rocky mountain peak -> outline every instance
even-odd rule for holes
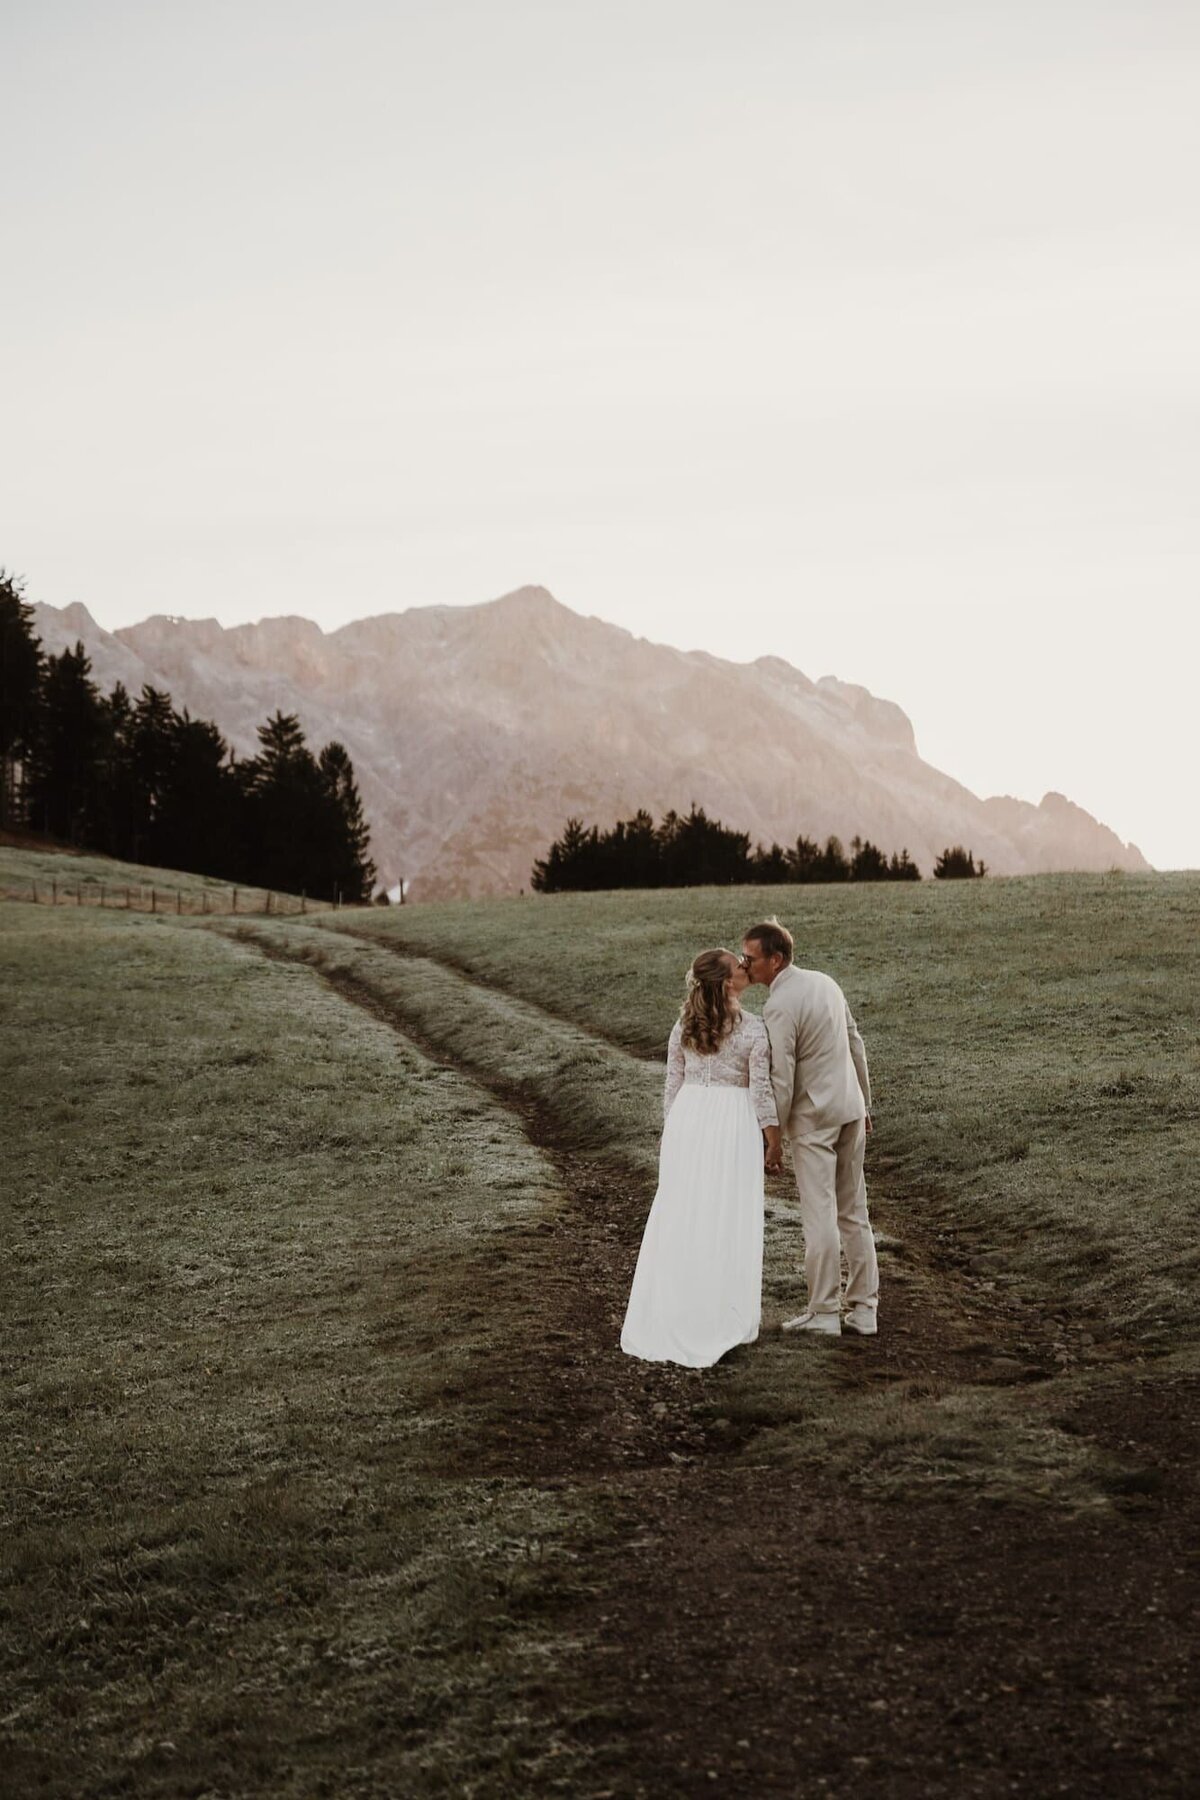
[[[64,629],[75,632],[76,637],[87,643],[89,637],[99,632],[100,628],[84,604],[78,602],[71,602],[57,616],[61,618]]]
[[[832,675],[815,682],[777,656],[746,664],[658,645],[565,607],[544,587],[529,584],[479,606],[429,607],[363,619],[326,635],[313,621],[284,616],[235,627],[159,616],[110,636],[81,608],[36,608],[37,627],[50,653],[81,637],[105,688],[117,677],[135,694],[144,682],[170,691],[177,706],[215,720],[238,752],[254,751],[257,726],[276,708],[297,713],[311,742],[344,741],[355,765],[373,832],[371,849],[385,887],[404,876],[417,897],[517,891],[570,814],[604,825],[645,805],[657,816],[697,804],[764,842],[861,834],[891,853],[905,847],[927,874],[946,844],[968,844],[996,874],[1044,869],[1146,867],[1139,852],[1063,797],[1049,794],[1039,807],[1009,798],[983,800],[919,759],[910,721],[898,705]]]
[[[562,622],[577,620],[579,616],[556,599],[545,587],[538,585],[525,585],[489,602],[481,603],[479,610],[490,610],[511,617],[553,619]]]

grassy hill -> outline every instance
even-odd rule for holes
[[[149,910],[154,894],[159,905],[177,907],[185,913],[232,911],[236,891],[238,911],[265,912],[268,905],[267,889],[235,885],[218,878],[45,847],[27,848],[8,839],[0,841],[0,899],[52,902],[56,898],[58,904],[128,906],[132,910]],[[300,911],[300,896],[272,894],[271,909]],[[307,910],[320,910],[327,902],[305,901]]]
[[[904,1800],[1031,1792],[1184,1793],[1200,1775],[1195,1713],[1185,1710],[1188,1635],[1196,1601],[1198,1358],[1193,1160],[1200,1101],[1199,877],[1111,876],[879,887],[576,896],[242,920],[0,903],[0,1018],[7,1119],[0,1299],[7,1322],[0,1443],[8,1565],[0,1586],[1,1745],[13,1794],[514,1795],[884,1792]],[[789,1176],[769,1188],[763,1336],[707,1372],[635,1364],[616,1340],[656,1167],[662,1050],[693,951],[739,935],[767,907],[796,931],[799,960],[830,970],[845,986],[868,1043],[878,1103],[867,1173],[884,1274],[879,1339],[798,1344],[775,1329],[800,1298],[798,1209]]]

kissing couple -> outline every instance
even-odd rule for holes
[[[798,1190],[805,1249],[806,1310],[783,1323],[783,1330],[828,1335],[876,1333],[878,1270],[863,1173],[865,1139],[871,1129],[869,1073],[862,1039],[841,988],[828,974],[793,966],[793,936],[774,919],[747,929],[741,957],[726,949],[704,950],[688,972],[686,996],[669,1040],[658,1188],[644,1230],[621,1337],[621,1349],[639,1359],[708,1368],[731,1348],[757,1339],[761,1318],[765,1171],[782,1169],[782,1135],[788,1136]],[[761,1020],[741,1008],[740,995],[754,983],[768,987]],[[841,1253],[845,1248],[848,1275],[842,1312]]]

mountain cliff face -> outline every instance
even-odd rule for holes
[[[862,834],[889,852],[905,846],[927,875],[943,845],[961,841],[998,873],[1148,866],[1138,850],[1060,795],[1048,794],[1038,806],[1007,797],[982,800],[919,758],[911,724],[899,706],[830,676],[814,682],[778,657],[741,665],[646,642],[617,627],[572,613],[542,588],[530,587],[475,607],[434,607],[365,619],[328,634],[304,618],[281,617],[232,628],[159,616],[109,634],[81,606],[36,608],[36,627],[49,653],[82,639],[105,691],[119,678],[135,695],[145,682],[170,691],[177,706],[215,720],[240,754],[256,749],[256,726],[275,708],[297,713],[314,748],[335,737],[350,750],[373,831],[372,852],[385,886],[406,877],[419,898],[516,892],[571,813],[604,825],[644,805],[656,815],[697,804],[764,842]]]

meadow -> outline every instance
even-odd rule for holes
[[[338,929],[403,952],[419,954],[602,1035],[637,1056],[661,1058],[692,951],[710,943],[739,947],[745,926],[775,910],[797,937],[796,961],[829,972],[842,983],[869,1048],[877,1131],[871,1155],[884,1183],[1037,1293],[1090,1323],[1168,1347],[1195,1343],[1194,1280],[1198,1255],[1193,1197],[1200,1076],[1200,877],[1114,874],[877,887],[773,888],[555,896],[539,900],[397,908],[337,920]]]
[[[562,1752],[530,1696],[563,1652],[552,1621],[554,1591],[569,1582],[582,1532],[571,1501],[472,1463],[477,1424],[469,1374],[480,1357],[497,1376],[483,1300],[496,1258],[519,1257],[524,1228],[560,1206],[554,1173],[493,1104],[294,971],[213,933],[142,915],[8,905],[0,915],[5,1127],[2,1637],[6,1790],[9,1794],[469,1793]]]
[[[624,893],[222,920],[11,904],[0,907],[6,1127],[4,1486],[4,1753],[16,1793],[631,1795],[876,1792],[905,1796],[1104,1791],[1113,1783],[1182,1795],[1198,1772],[1185,1647],[1196,1587],[1197,1245],[1191,1166],[1200,1115],[1199,878],[1080,876],[913,887]],[[797,1205],[788,1175],[770,1184],[763,1337],[710,1371],[656,1370],[619,1355],[620,1313],[655,1177],[663,1047],[693,950],[739,937],[766,904],[796,932],[799,958],[838,976],[864,1030],[877,1098],[867,1173],[884,1277],[878,1340],[800,1345],[776,1329],[801,1296]]]

